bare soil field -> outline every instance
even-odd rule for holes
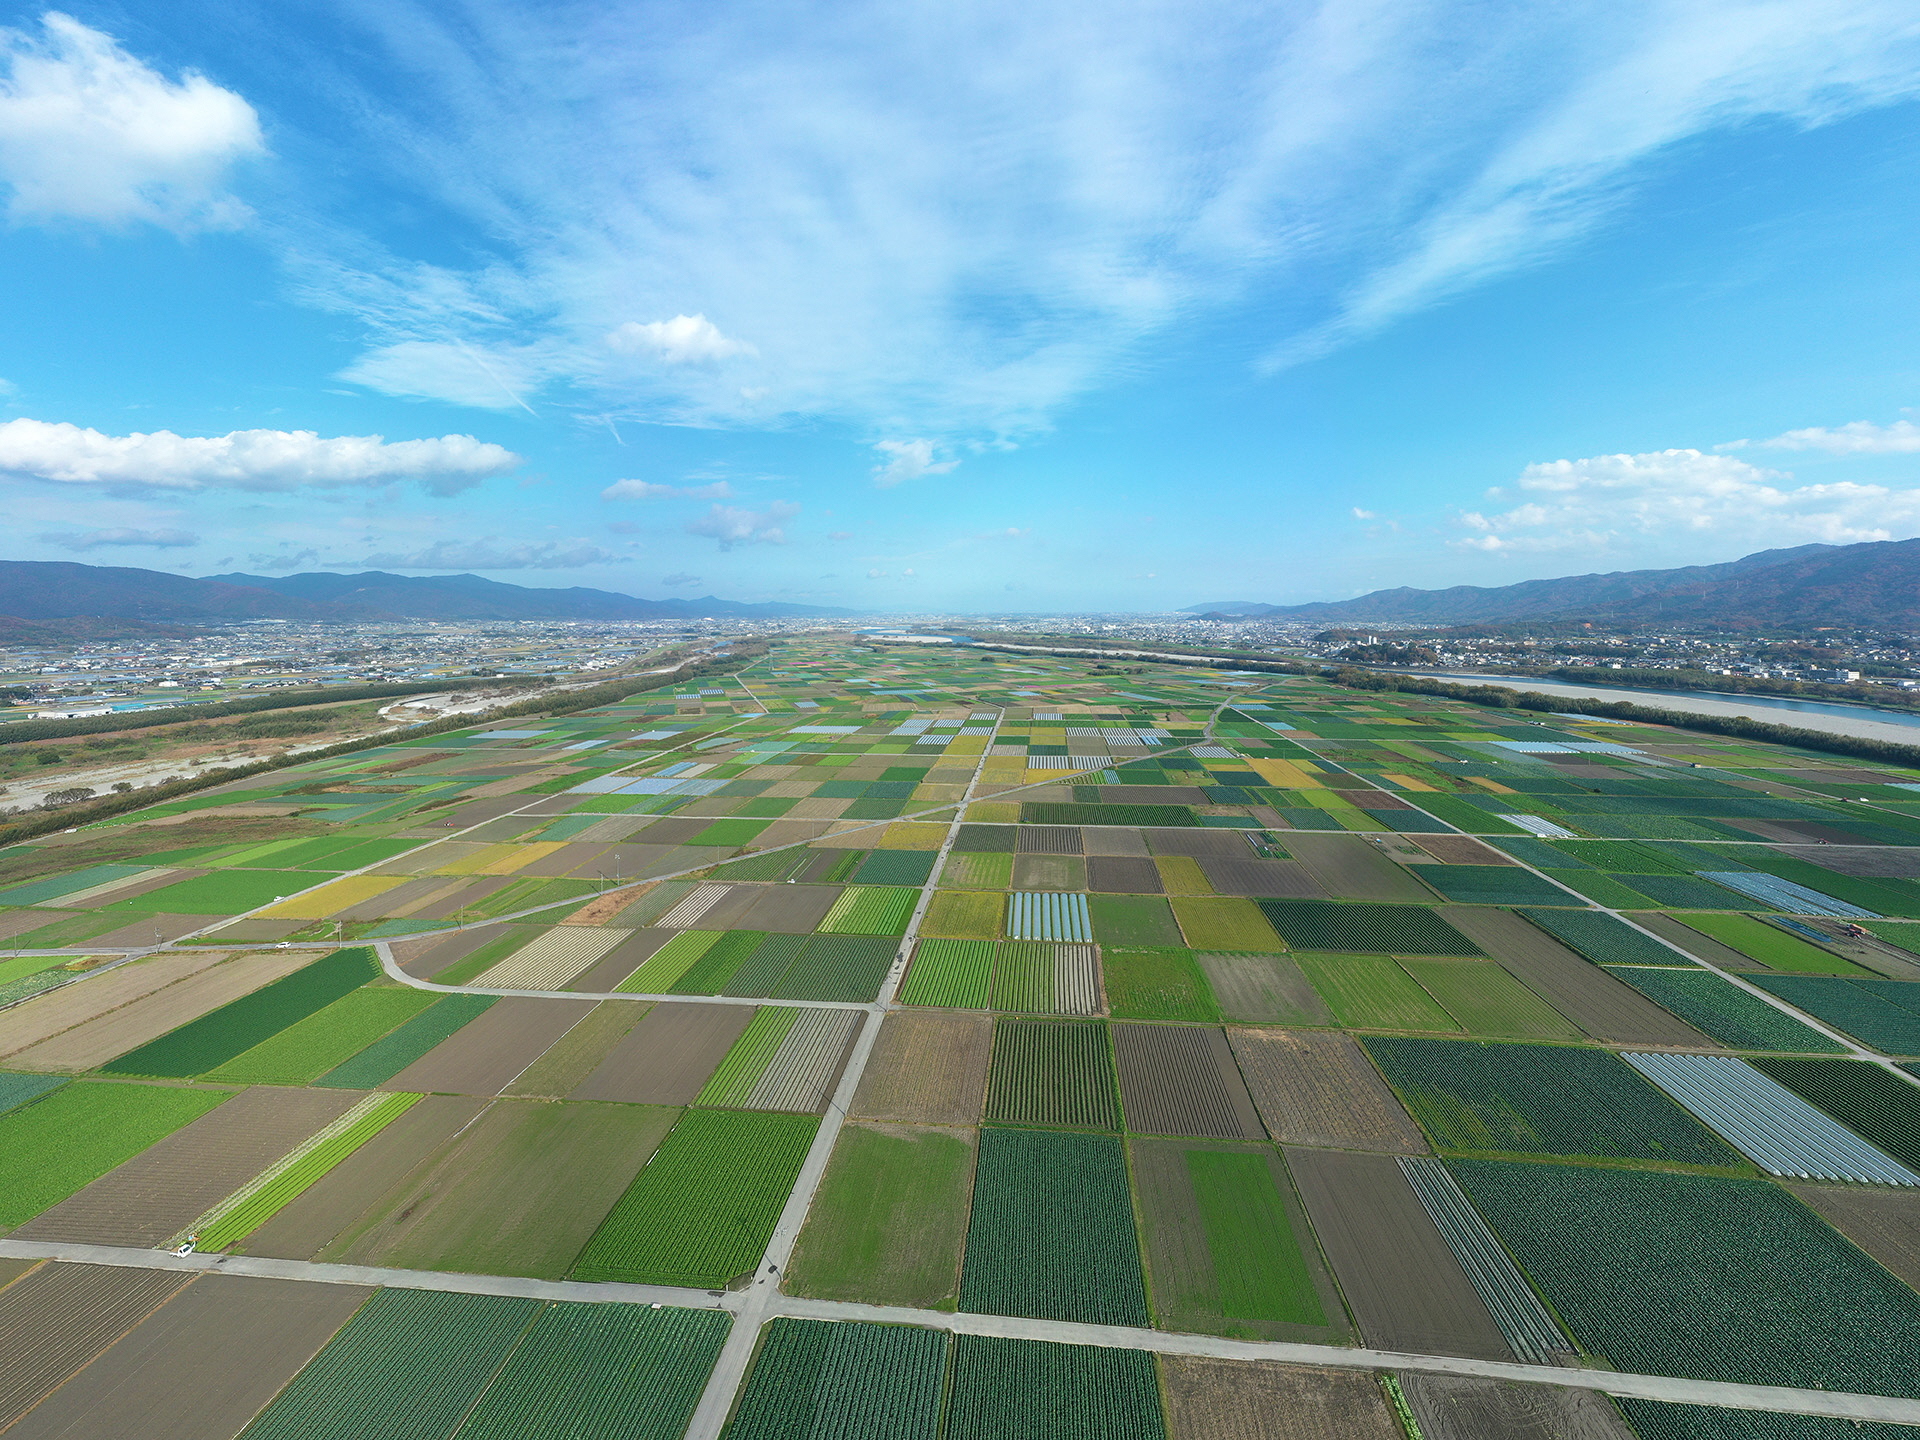
[[[1260,1362],[1244,1362],[1193,1356],[1165,1355],[1159,1359],[1172,1440],[1403,1440],[1403,1430],[1387,1403],[1379,1381],[1369,1373]]]
[[[1403,1154],[1427,1154],[1427,1144],[1399,1102],[1352,1038],[1340,1033],[1229,1028],[1227,1034],[1253,1100],[1269,1133],[1281,1143],[1344,1147]]]
[[[379,1088],[385,1090],[495,1095],[512,1082],[595,1006],[590,1000],[545,1000],[509,998],[500,1001]]]
[[[1449,906],[1446,917],[1513,975],[1590,1036],[1614,1043],[1712,1051],[1724,1048],[1650,1000],[1560,944],[1515,913],[1488,907]]]
[[[0,1432],[19,1419],[105,1349],[162,1305],[193,1278],[187,1274],[55,1262],[31,1272],[0,1292]]]
[[[216,924],[220,917],[205,915],[154,914],[133,920],[118,928],[92,938],[87,943],[107,948],[136,948],[162,943],[168,943]]]
[[[1408,837],[1411,843],[1444,863],[1452,864],[1516,866],[1520,863],[1505,853],[1473,837],[1461,835],[1415,835]]]
[[[1195,957],[1208,979],[1223,1016],[1229,1020],[1311,1026],[1333,1024],[1331,1012],[1294,961],[1283,955],[1260,955],[1202,952]]]
[[[1377,1348],[1508,1361],[1515,1359],[1503,1335],[1392,1157],[1287,1147],[1285,1156],[1318,1236],[1367,1343]]]
[[[652,929],[640,929],[634,931],[603,958],[569,982],[567,989],[589,993],[608,993],[678,932]]]
[[[1920,855],[1911,847],[1868,848],[1859,846],[1857,840],[1854,845],[1814,846],[1781,846],[1782,853],[1838,873],[1858,878],[1920,878]]]
[[[895,1011],[886,1017],[853,1102],[851,1114],[878,1120],[956,1126],[977,1125],[982,1113],[992,1034],[991,1020],[987,1015],[910,1011]]]
[[[516,875],[529,878],[550,878],[578,874],[590,878],[603,873],[610,877],[618,874],[631,875],[631,871],[623,867],[617,870],[609,852],[618,848],[609,844],[566,842],[557,850],[546,853],[514,871]]]
[[[1597,1391],[1420,1372],[1400,1372],[1398,1380],[1426,1440],[1634,1440],[1635,1433],[1613,1404]]]
[[[318,1255],[322,1261],[560,1279],[675,1121],[680,1111],[662,1107],[502,1100],[491,1106],[472,1126],[386,1194]]]
[[[245,1240],[233,1247],[236,1253],[304,1260],[311,1258],[377,1202],[379,1198],[483,1112],[489,1102],[476,1096],[430,1095],[406,1111]]]
[[[0,1057],[16,1053],[226,960],[231,952],[209,952],[157,956],[117,967],[0,1012]]]
[[[1154,894],[1162,893],[1163,887],[1158,868],[1150,858],[1093,855],[1086,860],[1087,888],[1095,893]]]
[[[1259,1140],[1266,1136],[1222,1030],[1215,1026],[1179,1026],[1115,1023],[1111,1030],[1127,1130],[1134,1133]]]
[[[396,962],[404,973],[422,979],[427,979],[509,932],[508,925],[487,925],[446,935],[431,935],[395,941],[391,946]]]
[[[1338,898],[1428,904],[1436,897],[1429,890],[1367,840],[1347,833],[1294,831],[1284,838],[1288,850],[1311,870],[1329,896]]]
[[[178,1437],[182,1440],[231,1440],[374,1292],[366,1287],[212,1274],[201,1278],[129,1332],[8,1432],[9,1440],[126,1440],[134,1436]]]
[[[1084,853],[1088,856],[1145,857],[1151,854],[1143,833],[1135,829],[1093,827],[1082,830]]]
[[[181,1231],[216,1204],[364,1098],[361,1092],[256,1087],[245,1091],[111,1171],[14,1231],[20,1239],[154,1247]]]
[[[1224,895],[1270,898],[1327,899],[1327,893],[1312,872],[1303,864],[1293,861],[1208,856],[1200,858],[1201,869],[1215,892]]]
[[[603,1001],[501,1092],[503,1096],[515,1096],[558,1099],[566,1096],[585,1082],[617,1043],[642,1019],[651,1007],[647,1002]]]
[[[1250,858],[1251,852],[1237,831],[1200,828],[1168,828],[1148,828],[1141,831],[1155,855],[1167,856],[1212,857],[1231,859]]]
[[[795,934],[811,933],[819,924],[840,894],[839,888],[830,886],[772,884],[763,886],[742,887],[749,901],[739,921],[733,922],[738,928]]]
[[[426,920],[446,920],[457,919],[462,911],[476,904],[512,883],[511,876],[481,876],[463,880],[455,887],[424,904],[416,903],[411,909],[411,918]]]
[[[1797,1184],[1787,1188],[1847,1238],[1908,1285],[1920,1290],[1920,1197],[1907,1188],[1885,1189],[1850,1186]]]
[[[197,967],[177,982],[10,1055],[6,1063],[15,1068],[77,1072],[90,1069],[258,989],[318,959],[321,951],[291,951],[243,955],[213,967]],[[53,1000],[101,982],[89,979],[46,998]],[[187,965],[200,957],[182,957]]]
[[[656,1005],[609,1052],[605,1059],[571,1095],[570,1099],[676,1106],[688,1105],[757,1012],[757,1006],[665,1003]]]

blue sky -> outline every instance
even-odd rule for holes
[[[1387,585],[1505,584],[1534,576],[1718,561],[1772,546],[1920,536],[1920,275],[1915,275],[1920,24],[1911,6],[1862,0],[1673,3],[967,4],[294,3],[0,8],[0,477],[10,558],[135,565],[193,574],[360,568],[887,610],[1167,609],[1209,600],[1338,598]]]

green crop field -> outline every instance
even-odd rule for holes
[[[955,850],[950,856],[940,875],[940,885],[957,889],[1007,889],[1011,886],[1012,854],[990,852],[968,853]]]
[[[1167,900],[1157,896],[1132,896],[1093,894],[1088,897],[1088,908],[1095,940],[1103,946],[1183,947],[1185,942]]]
[[[1856,976],[1865,973],[1859,967],[1807,941],[1747,914],[1709,913],[1676,916],[1692,928],[1775,970],[1788,972]]]
[[[1852,1036],[1884,1054],[1900,1056],[1920,1055],[1920,983],[1877,979],[1773,974],[1749,976],[1750,981],[1825,1023]]]
[[[429,1007],[327,1072],[312,1083],[326,1088],[371,1089],[394,1077],[496,1003],[495,997],[476,995],[447,995],[433,1001]]]
[[[536,1318],[542,1304],[536,1300],[401,1289],[381,1289],[241,1434],[248,1440],[306,1440],[322,1436],[379,1436],[383,1440],[442,1440],[453,1432]]]
[[[289,897],[335,877],[331,874],[301,871],[260,871],[234,870],[220,871],[182,881],[102,907],[113,912],[225,916],[240,914],[272,903],[278,898]]]
[[[718,1288],[755,1268],[819,1125],[816,1117],[781,1113],[692,1110],[681,1119],[590,1240],[575,1268],[574,1279]]]
[[[232,1097],[227,1091],[81,1082],[66,1085],[0,1115],[0,1226],[15,1227]]]
[[[997,947],[990,993],[990,1006],[998,1012],[1051,1013],[1056,1009],[1054,947],[1051,942],[1025,941],[1007,941]]]
[[[1609,1052],[1571,1047],[1368,1036],[1362,1043],[1438,1149],[1469,1152],[1630,1158],[1702,1166],[1742,1166],[1744,1162],[1708,1130],[1625,1063]]]
[[[1439,958],[1410,958],[1400,961],[1401,967],[1414,977],[1469,1033],[1480,1036],[1523,1039],[1580,1040],[1583,1033],[1561,1014],[1499,966],[1488,962]]]
[[[862,1440],[938,1440],[947,1368],[948,1337],[936,1331],[899,1325],[833,1322],[781,1317],[769,1322],[736,1411],[724,1432],[725,1440],[792,1440],[796,1437],[858,1437]]]
[[[1169,902],[1189,947],[1195,950],[1241,952],[1279,952],[1286,948],[1258,906],[1251,899],[1219,896],[1177,896]]]
[[[766,932],[746,930],[729,930],[708,946],[668,989],[668,993],[695,995],[718,995],[722,988],[750,959],[767,938]]]
[[[795,958],[766,989],[768,998],[857,1002],[873,1002],[899,947],[892,936],[837,935],[817,934],[807,940]],[[740,993],[732,981],[728,993]]]
[[[1142,1326],[1149,1323],[1124,1152],[1120,1140],[1105,1136],[988,1127],[982,1130],[960,1295],[963,1311],[1083,1322]]]
[[[966,1230],[974,1159],[974,1140],[971,1133],[927,1128],[849,1124],[843,1128],[787,1273],[786,1284],[792,1293],[818,1298],[928,1308],[949,1307],[957,1292],[961,1251]]]
[[[1166,1430],[1154,1358],[1141,1351],[963,1334],[955,1337],[946,1440],[1165,1440]]]
[[[1271,1172],[1271,1157],[1266,1153],[1191,1149],[1185,1157],[1214,1271],[1221,1311],[1227,1317],[1306,1325],[1324,1325],[1327,1320]]]
[[[989,891],[940,890],[935,892],[923,917],[920,933],[925,936],[955,939],[993,940],[1000,935],[1005,901],[1002,895]]]
[[[64,1077],[13,1072],[0,1072],[0,1115],[63,1085],[69,1082]]]
[[[373,1097],[316,1134],[215,1209],[199,1228],[199,1249],[206,1252],[225,1250],[258,1229],[423,1097],[403,1092]]]
[[[730,1318],[720,1312],[621,1304],[560,1303],[545,1309],[458,1431],[463,1440],[680,1440],[730,1328]]]
[[[1204,973],[1188,949],[1102,948],[1101,961],[1109,1011],[1116,1018],[1204,1022],[1220,1020],[1221,1014]]]
[[[1670,969],[1636,966],[1607,967],[1616,977],[1645,994],[1705,1034],[1733,1048],[1817,1054],[1843,1054],[1846,1047],[1705,968]]]
[[[904,933],[919,898],[919,890],[903,887],[853,885],[845,889],[817,927],[822,933],[877,936],[896,936]]]
[[[1509,906],[1520,905],[1572,906],[1580,904],[1579,898],[1522,868],[1510,865],[1419,865],[1415,870],[1421,880],[1448,900],[1460,903]]]
[[[342,949],[99,1067],[105,1074],[184,1078],[209,1072],[379,976],[379,967],[371,949]]]
[[[1760,1058],[1751,1062],[1769,1076],[1911,1168],[1920,1169],[1920,1089],[1875,1064],[1850,1060],[1811,1060]]]
[[[1199,820],[1188,806],[1141,804],[1022,803],[1020,823],[1029,824],[1071,826],[1192,827],[1199,825]]]
[[[904,1004],[979,1009],[988,1008],[996,948],[994,942],[941,939],[920,940],[899,996]]]
[[[1448,1162],[1467,1191],[1582,1345],[1627,1372],[1895,1396],[1920,1397],[1920,1298],[1777,1186],[1767,1182],[1605,1168],[1478,1161]]]
[[[1462,1027],[1396,961],[1384,956],[1300,953],[1293,958],[1342,1025],[1360,1028],[1446,1032],[1458,1032]]]
[[[1270,899],[1257,902],[1290,949],[1355,953],[1480,956],[1483,951],[1431,909],[1416,906]]]
[[[1053,1021],[998,1019],[995,1024],[985,1112],[988,1118],[1012,1123],[1118,1130],[1119,1118],[1113,1062],[1105,1024],[1097,1021]]]
[[[334,1068],[436,1003],[432,993],[396,986],[369,986],[353,991],[209,1072],[210,1081],[244,1084],[303,1085]]]
[[[724,1056],[697,1096],[695,1104],[722,1107],[741,1107],[793,1027],[801,1012],[793,1007],[761,1007],[754,1014],[746,1028]]]
[[[1668,966],[1690,962],[1688,957],[1612,916],[1593,911],[1526,908],[1516,911],[1546,932],[1594,962],[1601,964]]]
[[[753,952],[722,984],[719,994],[738,997],[762,997],[768,995],[772,988],[793,965],[809,942],[809,936],[794,934],[771,934]]]

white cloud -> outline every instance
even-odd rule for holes
[[[379,435],[323,437],[312,431],[249,430],[213,437],[185,437],[166,430],[117,436],[70,424],[17,419],[0,423],[0,474],[60,483],[189,491],[218,488],[268,492],[412,482],[435,495],[451,495],[519,466],[520,457],[498,445],[455,434],[432,439],[389,442]]]
[[[1365,521],[1372,520],[1378,517],[1376,513],[1359,507],[1353,507],[1351,512],[1355,519]]]
[[[490,540],[458,541],[442,540],[410,553],[394,552],[371,555],[362,563],[370,567],[401,569],[470,570],[567,569],[614,562],[622,558],[583,540],[533,542],[512,544]]]
[[[670,320],[644,323],[628,321],[606,336],[606,344],[616,351],[627,354],[645,354],[671,365],[710,363],[738,356],[758,355],[757,349],[749,343],[729,338],[703,314],[690,316],[681,313]]]
[[[111,37],[55,10],[42,15],[40,33],[0,29],[0,58],[9,72],[0,82],[0,179],[11,189],[8,211],[15,220],[71,219],[110,225],[145,222],[179,230],[232,227],[247,219],[247,209],[224,190],[233,163],[265,152],[257,116],[245,99],[190,71],[174,82],[131,55]]]
[[[1045,425],[1062,406],[1227,317],[1289,316],[1266,337],[1290,356],[1316,352],[1558,250],[1605,220],[1653,167],[1694,138],[1767,120],[1807,127],[1913,95],[1920,83],[1920,41],[1900,0],[1633,0],[1623,5],[1346,4],[1134,7],[1115,25],[1066,0],[984,0],[955,12],[851,0],[837,7],[716,6],[669,0],[646,6],[536,7],[478,0],[458,8],[394,5],[349,40],[374,52],[349,75],[314,66],[314,112],[335,118],[334,154],[377,157],[376,181],[443,209],[475,258],[434,264],[387,254],[350,220],[316,217],[293,259],[312,293],[367,323],[375,358],[355,368],[411,393],[493,405],[469,366],[433,365],[403,346],[526,347],[520,382],[576,392],[593,414],[714,425],[825,415],[880,433],[984,437]],[[396,70],[418,80],[399,94],[374,88]]]
[[[701,576],[683,572],[666,575],[661,582],[667,589],[681,589],[696,586],[701,582]]]
[[[416,341],[404,341],[373,349],[340,372],[338,378],[389,394],[411,398],[437,399],[480,408],[507,410],[518,408],[534,413],[524,397],[545,382],[552,364],[532,347]]]
[[[756,512],[743,508],[713,504],[706,516],[691,522],[685,527],[686,533],[715,539],[722,550],[730,550],[740,545],[755,543],[785,544],[785,523],[800,512],[801,506],[794,502],[776,501],[764,511]]]
[[[881,488],[890,488],[906,481],[930,475],[949,473],[959,465],[959,460],[936,461],[934,443],[926,438],[901,441],[883,440],[872,446],[886,458],[884,463],[873,468],[874,484]]]
[[[1842,544],[1906,537],[1920,531],[1920,491],[1851,483],[1794,485],[1791,473],[1760,468],[1732,456],[1687,448],[1648,453],[1608,455],[1531,464],[1523,470],[1513,490],[1496,487],[1487,496],[1503,502],[1519,500],[1508,508],[1460,515],[1459,523],[1475,533],[1452,542],[1456,547],[1490,552],[1603,551],[1629,543],[1636,561],[1657,556],[1667,563],[1703,563],[1706,553],[1814,542]]]
[[[1901,420],[1885,427],[1861,421],[1830,428],[1808,428],[1792,430],[1760,443],[1771,448],[1799,450],[1818,450],[1843,455],[1902,453],[1920,452],[1920,426]]]
[[[74,551],[84,551],[106,546],[169,548],[191,547],[201,543],[201,536],[179,529],[104,528],[70,533],[52,533],[41,535],[40,539]]]
[[[623,479],[615,481],[600,493],[603,500],[640,500],[677,498],[706,499],[731,498],[734,493],[727,481],[720,481],[700,486],[681,487],[636,479]]]

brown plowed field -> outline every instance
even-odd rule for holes
[[[205,1276],[131,1331],[8,1432],[8,1440],[128,1440],[133,1437],[167,1437],[171,1440],[231,1440],[373,1293],[370,1288],[240,1276]]]
[[[569,1097],[575,1100],[616,1101],[653,1105],[685,1105],[690,1103],[758,1009],[752,1005],[660,1003],[646,1014]]]
[[[733,923],[737,928],[795,934],[812,933],[841,893],[838,887],[778,884],[742,887],[748,902],[741,919]],[[721,928],[708,925],[703,918],[702,928]]]
[[[1079,855],[1085,854],[1081,831],[1078,826],[1034,825],[1021,825],[1016,835],[1016,853],[1027,854]]]
[[[610,844],[568,842],[515,871],[516,875],[525,878],[550,878],[578,874],[585,878],[592,878],[604,874],[609,877],[619,874],[631,879],[631,871],[622,866],[618,871],[609,852],[617,848]]]
[[[1082,839],[1085,854],[1089,856],[1145,857],[1151,854],[1142,832],[1132,829],[1113,827],[1091,827],[1083,830]]]
[[[1194,1356],[1166,1355],[1160,1361],[1171,1440],[1403,1440],[1403,1430],[1387,1403],[1378,1380],[1371,1373],[1287,1365],[1263,1361],[1244,1362]]]
[[[1518,866],[1518,862],[1505,853],[1473,837],[1461,835],[1413,835],[1408,837],[1411,842],[1437,859],[1449,864]]]
[[[1515,1359],[1499,1329],[1392,1157],[1287,1147],[1286,1158],[1313,1225],[1367,1343],[1375,1348],[1506,1361]]]
[[[584,1000],[548,1000],[509,998],[502,999],[419,1060],[378,1088],[391,1091],[443,1092],[490,1096],[499,1093],[593,1008],[595,1002]]]
[[[1635,1433],[1608,1398],[1595,1391],[1536,1384],[1519,1385],[1484,1378],[1403,1371],[1397,1376],[1425,1440],[1635,1440]]]
[[[1283,1143],[1345,1147],[1393,1153],[1426,1154],[1427,1145],[1407,1113],[1353,1040],[1341,1033],[1230,1028],[1226,1031],[1252,1098],[1269,1133]]]
[[[155,914],[134,920],[119,928],[94,937],[87,943],[107,948],[134,948],[160,943],[168,943],[218,923],[220,917],[203,914],[191,915]]]
[[[303,1193],[257,1231],[234,1247],[236,1253],[302,1260],[310,1259],[485,1109],[488,1102],[481,1097],[430,1095],[410,1108]]]
[[[1312,871],[1329,896],[1337,898],[1430,904],[1435,895],[1368,841],[1355,835],[1329,832],[1294,831],[1285,836],[1286,848]]]
[[[1907,1284],[1920,1290],[1920,1197],[1910,1189],[1868,1189],[1854,1186],[1797,1184],[1789,1186],[1793,1193],[1866,1253]]]
[[[1511,973],[1590,1036],[1615,1043],[1709,1050],[1723,1048],[1661,1007],[1565,947],[1513,912],[1484,907],[1452,906],[1446,912],[1449,920]]]
[[[497,1101],[474,1124],[379,1199],[316,1258],[330,1262],[557,1279],[562,1276],[681,1113],[665,1107]]]
[[[1093,855],[1086,860],[1087,888],[1092,892],[1127,894],[1158,894],[1164,891],[1158,868],[1150,858]]]
[[[202,1214],[364,1098],[362,1091],[257,1088],[242,1092],[18,1228],[13,1234],[20,1239],[112,1245],[156,1246],[187,1227]]]
[[[895,1011],[886,1017],[853,1102],[851,1114],[885,1121],[960,1126],[977,1125],[982,1113],[992,1034],[991,1020],[984,1014]]]
[[[394,942],[393,952],[400,967],[406,974],[428,980],[436,973],[449,967],[467,955],[507,933],[510,928],[505,925],[488,925],[446,936],[428,936]]]
[[[1911,847],[1859,848],[1857,840],[1854,846],[1781,846],[1782,853],[1838,873],[1858,878],[1920,878],[1920,851]]]
[[[1195,957],[1206,975],[1224,1017],[1229,1020],[1300,1025],[1332,1025],[1331,1012],[1292,959],[1282,955],[1254,955],[1231,953],[1199,953]]]
[[[212,952],[161,956],[121,966],[0,1012],[0,1056],[9,1056],[226,960],[228,952]]]
[[[1214,1026],[1176,1026],[1115,1023],[1111,1028],[1127,1130],[1134,1133],[1260,1140],[1266,1137],[1221,1028]]]
[[[1248,858],[1252,853],[1237,831],[1202,828],[1169,828],[1148,828],[1142,831],[1154,854],[1237,859]]]
[[[1270,898],[1326,899],[1326,892],[1310,870],[1300,862],[1245,858],[1209,857],[1200,858],[1200,867],[1217,894]]]
[[[589,993],[608,993],[679,931],[642,929],[634,931],[603,958],[595,963],[569,983],[568,989]]]
[[[193,1276],[174,1272],[56,1263],[41,1267],[0,1292],[0,1432],[14,1422],[188,1283]]]
[[[55,1035],[8,1058],[10,1067],[33,1070],[83,1071],[95,1067],[315,961],[321,952],[307,951],[275,952],[242,956],[210,968],[197,968],[177,983]],[[85,990],[96,981],[85,981],[59,994]]]
[[[604,1060],[615,1045],[642,1019],[651,1007],[650,1002],[626,1001],[603,1001],[500,1093],[504,1095],[559,1099],[566,1096],[583,1083]]]

